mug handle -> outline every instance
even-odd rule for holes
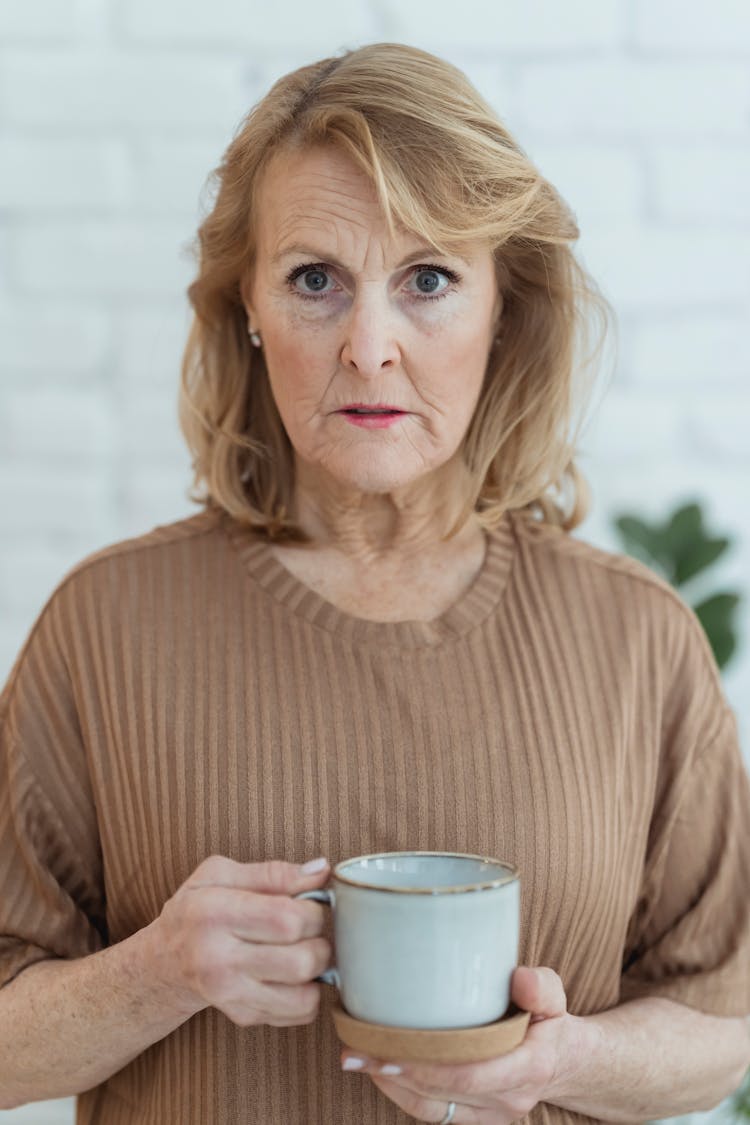
[[[320,902],[333,908],[335,905],[335,894],[333,890],[320,889],[296,894],[290,897],[298,899],[312,899]],[[317,981],[333,985],[340,991],[341,987],[339,972],[335,965],[328,969],[321,975],[314,978]]]

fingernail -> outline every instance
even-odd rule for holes
[[[349,1056],[344,1061],[341,1068],[346,1071],[351,1070],[356,1070],[361,1069],[366,1066],[365,1060],[354,1056]]]
[[[394,1064],[385,1064],[379,1068],[379,1073],[383,1074],[394,1075],[401,1074],[403,1069],[399,1066]]]
[[[300,867],[300,870],[303,875],[315,874],[323,870],[327,865],[328,860],[324,857],[319,857],[306,863]]]

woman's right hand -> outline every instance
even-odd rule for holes
[[[312,1023],[318,1015],[321,985],[313,980],[331,964],[331,943],[322,936],[326,916],[323,905],[312,900],[296,900],[290,896],[325,885],[330,873],[328,866],[314,875],[303,875],[299,866],[280,860],[255,863],[242,863],[215,854],[205,859],[169,899],[151,927],[150,959],[152,968],[190,1014],[212,1005],[239,1026],[268,1024],[281,1027]]]

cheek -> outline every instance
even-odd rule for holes
[[[267,341],[266,356],[271,391],[289,440],[298,453],[316,459],[329,438],[322,409],[332,380],[330,356],[310,332],[298,334],[292,332],[280,333]]]
[[[319,341],[309,332],[297,334],[291,330],[266,341],[266,358],[272,390],[278,405],[287,404],[293,410],[296,402],[315,400],[324,389],[330,367],[326,360],[326,354]]]
[[[430,365],[433,385],[443,401],[448,402],[460,412],[463,406],[467,411],[472,411],[483,382],[487,359],[487,351],[482,330],[478,328],[473,332],[462,331],[446,334],[434,352],[434,363]]]

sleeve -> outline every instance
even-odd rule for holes
[[[662,783],[651,824],[640,896],[630,924],[621,980],[620,1001],[654,996],[667,998],[712,1015],[734,1017],[750,1015],[750,781],[740,751],[735,715],[724,699],[714,659],[698,620],[684,607],[681,655],[673,661],[677,685],[664,711],[661,775]]]
[[[17,659],[0,698],[0,988],[34,962],[48,958],[76,958],[98,950],[107,944],[101,853],[85,753],[65,656],[65,623],[61,597],[55,593],[42,611]]]

